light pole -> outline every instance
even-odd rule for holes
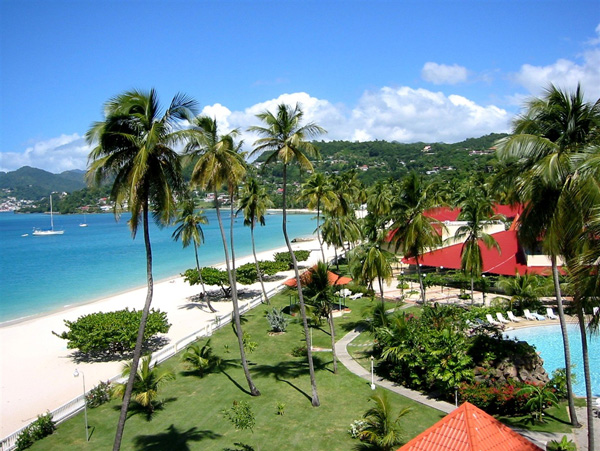
[[[402,270],[400,271],[401,277],[401,294],[403,301],[404,299],[404,271]]]
[[[371,389],[374,390],[375,390],[376,387],[374,383],[374,358],[375,357],[371,356],[371,381],[372,379],[371,385]]]
[[[441,293],[443,297],[443,288],[444,286],[442,281],[439,282],[442,282],[440,286],[441,288]],[[442,272],[442,276],[443,278],[443,273],[444,267],[442,266],[440,266],[441,274]]]
[[[84,410],[85,426],[86,438],[86,442],[90,441],[89,440],[88,424],[87,415],[87,403],[86,396],[85,381],[85,377],[83,371],[81,372],[83,384],[83,392]],[[80,373],[77,368],[72,375],[76,378],[79,376]]]
[[[485,278],[486,278],[485,274],[482,274],[482,303],[485,308],[485,296],[486,282]]]

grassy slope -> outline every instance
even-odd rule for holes
[[[122,449],[159,450],[168,449],[219,450],[235,448],[234,443],[239,442],[252,445],[258,450],[284,449],[289,450],[350,450],[356,443],[347,433],[350,423],[361,416],[370,406],[368,399],[372,393],[367,382],[351,374],[340,364],[337,376],[331,372],[331,354],[326,352],[316,353],[317,379],[321,408],[312,408],[310,402],[310,384],[305,358],[296,358],[290,355],[291,349],[304,344],[301,327],[298,322],[291,323],[286,335],[268,336],[268,324],[264,317],[266,307],[262,306],[245,315],[248,321],[243,327],[259,345],[257,350],[249,356],[253,376],[262,396],[253,399],[245,393],[246,383],[241,368],[232,367],[201,379],[192,375],[186,375],[178,356],[164,363],[177,373],[177,379],[164,387],[160,394],[166,401],[163,410],[157,411],[150,422],[142,413],[133,414],[127,422]],[[88,411],[88,422],[93,431],[90,442],[85,444],[84,420],[81,414],[60,425],[55,434],[36,443],[32,449],[110,449],[118,416],[118,402],[114,401],[107,405]],[[401,420],[407,440],[416,435],[443,417],[441,412],[416,404],[400,396],[389,393],[395,411],[407,406],[413,407],[412,412]],[[229,407],[234,400],[248,400],[256,416],[255,432],[237,431],[223,417],[221,411]],[[225,359],[239,361],[236,342],[230,325],[212,336],[212,344],[216,354]],[[336,322],[336,332],[341,338],[360,318],[360,310],[371,301],[359,300],[348,303],[353,311]],[[313,335],[315,347],[330,347],[330,339],[325,330],[314,329]],[[275,305],[284,306],[289,300],[285,294],[274,299]],[[276,415],[278,402],[285,403],[285,416]],[[231,352],[225,353],[225,344]]]

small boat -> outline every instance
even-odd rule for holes
[[[27,233],[21,235],[22,237],[26,237],[30,235]]]
[[[50,195],[50,211],[51,225],[50,229],[34,229],[33,233],[33,236],[41,236],[60,235],[64,234],[64,230],[54,230],[53,221],[52,195]]]
[[[86,221],[86,217],[84,212],[84,217],[83,222],[78,225],[81,227],[88,227],[88,225]]]

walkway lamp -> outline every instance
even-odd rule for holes
[[[485,298],[486,282],[486,278],[485,274],[482,274],[482,303],[484,307],[485,305]]]
[[[400,271],[401,277],[401,294],[403,300],[404,298],[404,270],[402,270]]]
[[[83,384],[83,392],[84,410],[85,426],[86,438],[86,442],[90,441],[89,440],[88,424],[87,415],[87,401],[86,396],[85,381],[85,377],[83,371],[81,372]],[[76,368],[73,374],[73,375],[76,379],[79,376],[80,372]]]
[[[443,290],[444,286],[442,280],[441,283],[442,281],[441,285],[440,283],[441,291],[442,297],[443,295]],[[443,266],[440,266],[440,269],[442,273],[442,277],[443,276],[443,272],[444,268]]]
[[[375,390],[376,387],[374,383],[374,358],[375,357],[371,356],[371,389],[374,390]]]

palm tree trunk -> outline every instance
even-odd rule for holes
[[[337,356],[335,348],[335,333],[333,317],[333,309],[330,308],[329,311],[328,320],[330,329],[331,343],[332,348],[333,366],[333,370],[334,374],[337,374]]]
[[[421,297],[423,305],[427,304],[426,303],[426,298],[424,284],[422,278],[421,272],[421,268],[418,261],[418,255],[415,255],[415,259],[418,276],[421,295]]]
[[[471,276],[471,305],[475,304],[474,303],[474,278],[472,274]]]
[[[378,276],[378,281],[380,289],[381,301],[382,307],[384,304],[384,293],[383,280],[382,278]]]
[[[309,332],[305,305],[303,296],[301,282],[297,262],[288,236],[287,229],[286,195],[287,193],[287,164],[283,164],[283,193],[282,197],[283,203],[282,213],[283,217],[283,232],[285,241],[292,260],[294,270],[297,283],[298,298],[307,348],[307,358],[308,362],[312,393],[312,406],[316,407],[320,405],[316,384],[313,359],[312,356],[312,344]]]
[[[143,231],[146,254],[147,272],[147,294],[145,304],[143,310],[135,346],[133,354],[129,377],[124,394],[113,447],[113,451],[119,451],[124,431],[128,408],[130,403],[134,383],[142,352],[143,339],[146,325],[153,296],[152,256],[151,244],[149,234],[148,201],[146,198],[143,208]]]
[[[557,303],[557,307],[560,323],[563,341],[564,352],[566,373],[566,379],[569,413],[571,420],[571,425],[574,427],[579,427],[580,425],[577,418],[574,402],[574,397],[572,389],[571,364],[570,349],[565,317],[564,312],[560,287],[559,282],[559,277],[556,256],[551,255],[552,272],[554,285],[554,289]]]
[[[326,264],[323,246],[323,241],[321,236],[320,223],[320,199],[318,199],[317,204],[317,236],[322,256],[322,261]]]
[[[206,290],[202,276],[200,267],[197,249],[197,245],[194,243],[195,256],[197,268],[197,270],[199,278],[202,288],[203,296],[203,300],[206,302],[207,306],[212,313],[216,313],[218,311],[211,305],[211,301],[207,295]]]
[[[580,331],[582,347],[582,353],[584,369],[584,374],[586,389],[587,411],[588,444],[588,450],[592,451],[595,449],[594,428],[594,410],[593,405],[594,401],[592,391],[591,374],[589,364],[589,354],[584,312],[581,303],[578,303],[577,313]]]
[[[250,226],[251,235],[252,249],[255,263],[256,267],[257,275],[259,279],[264,299],[264,304],[270,304],[266,291],[262,277],[259,264],[256,253],[254,233],[255,222],[255,218],[252,216],[251,223],[251,228]]]
[[[231,289],[231,295],[233,307],[233,312],[234,322],[236,329],[235,331],[237,336],[243,370],[252,396],[260,396],[260,393],[253,383],[248,367],[243,344],[243,334],[241,325],[235,280],[230,264],[228,247],[219,207],[218,202],[217,194],[215,191],[216,212],[225,253],[226,267]]]

